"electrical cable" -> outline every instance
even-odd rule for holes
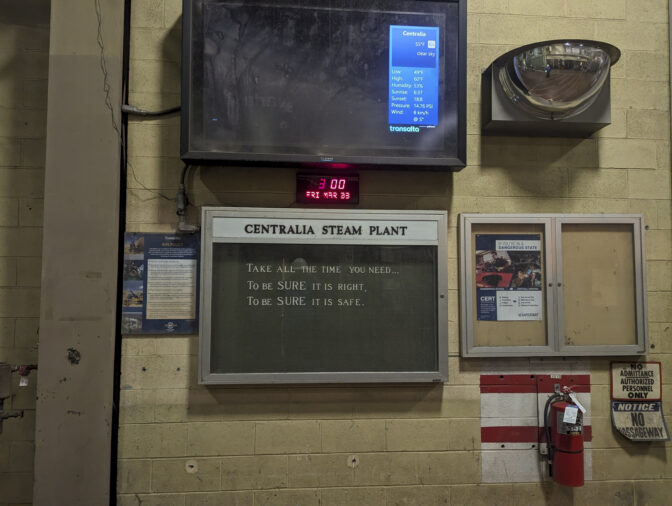
[[[112,126],[119,138],[122,150],[123,165],[124,171],[129,169],[133,179],[141,188],[162,198],[169,201],[175,200],[161,193],[146,186],[138,179],[133,166],[128,159],[127,136],[127,128],[121,128],[117,123],[111,96],[112,88],[109,82],[109,78],[105,53],[105,47],[102,29],[103,19],[102,8],[99,0],[94,0],[94,4],[97,18],[97,43],[100,50],[100,67],[103,77],[103,90],[105,94],[105,106],[110,111]],[[123,93],[127,94],[127,83],[122,82]],[[122,97],[125,102],[127,97]]]
[[[180,178],[180,182],[176,198],[177,204],[177,209],[176,214],[179,216],[184,216],[186,209],[189,204],[188,196],[186,192],[185,181],[186,175],[190,166],[189,164],[185,164],[182,170]]]
[[[184,185],[187,172],[190,167],[190,165],[189,164],[185,164],[181,173],[180,181],[180,185]]]
[[[201,228],[197,225],[188,225],[185,220],[186,209],[189,204],[189,200],[187,195],[185,183],[186,175],[191,166],[185,163],[180,178],[180,182],[176,198],[177,205],[176,206],[176,213],[178,217],[178,224],[177,228],[179,232],[194,233],[198,232]]]
[[[121,133],[115,117],[115,109],[112,104],[111,93],[111,86],[109,83],[108,71],[104,52],[105,48],[102,30],[102,8],[100,4],[100,0],[95,0],[94,2],[97,21],[97,41],[100,51],[100,66],[103,76],[103,90],[105,94],[105,106],[109,109],[113,128],[119,137],[121,138]]]
[[[175,106],[170,108],[157,111],[148,111],[129,104],[122,104],[121,109],[122,113],[148,117],[154,117],[167,115],[179,112],[181,110],[181,106]]]

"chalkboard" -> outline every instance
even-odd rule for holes
[[[433,370],[437,369],[436,248],[423,246],[309,245],[279,245],[218,243],[214,245],[213,264],[213,294],[211,371],[220,373],[277,372],[394,371]]]
[[[201,362],[201,377],[243,383],[248,379],[267,379],[271,382],[293,382],[299,378],[315,382],[344,380],[353,382],[360,374],[372,381],[406,381],[405,374],[423,373],[424,381],[442,379],[442,345],[445,297],[439,282],[446,266],[439,261],[438,241],[382,238],[376,242],[365,236],[360,240],[341,240],[332,234],[327,240],[298,238],[290,239],[271,237],[267,240],[254,238],[247,242],[233,239],[206,241],[208,270],[207,325],[201,335],[207,351]],[[353,224],[352,218],[340,223]],[[296,228],[292,232],[300,232],[306,229]]]

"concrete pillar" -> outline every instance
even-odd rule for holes
[[[96,0],[88,2],[52,0],[49,69],[42,287],[41,301],[34,499],[35,506],[49,505],[90,506],[109,504],[111,439],[113,406],[119,212],[122,49],[124,1]],[[99,25],[103,40],[109,90],[108,107],[98,42]]]

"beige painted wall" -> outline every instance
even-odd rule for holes
[[[534,483],[483,485],[481,472],[479,375],[509,362],[459,359],[458,335],[457,216],[462,212],[642,213],[645,217],[651,352],[648,358],[662,361],[666,416],[672,415],[672,230],[667,2],[663,0],[497,0],[468,1],[468,167],[458,173],[361,173],[361,209],[445,209],[449,211],[449,286],[450,380],[439,386],[294,388],[207,388],[196,385],[196,337],[126,337],[123,342],[118,491],[121,505],[304,505],[573,504],[665,504],[672,484],[672,446],[668,444],[630,444],[613,435],[608,416],[608,359],[581,359],[574,364],[591,370],[593,441],[593,479],[576,492]],[[612,124],[590,140],[480,137],[480,73],[496,56],[525,43],[562,37],[597,39],[617,45],[624,54],[612,71]],[[171,231],[175,225],[173,198],[180,174],[178,117],[130,122],[130,165],[126,229],[130,231]],[[149,109],[172,106],[179,101],[180,0],[134,1],[131,40],[131,103]],[[294,170],[199,168],[188,181],[193,205],[290,206],[294,201]],[[260,191],[257,182],[273,173],[274,192]],[[356,470],[346,466],[353,453],[361,459]],[[195,460],[199,472],[187,473],[189,460]]]
[[[8,362],[14,365],[36,363],[38,339],[42,230],[49,35],[49,3],[32,1],[13,7],[3,0],[0,4],[0,362]],[[24,410],[24,418],[5,420],[0,438],[0,505],[30,503],[32,497],[36,386],[37,376],[36,371],[30,375],[28,387],[19,387],[19,378],[14,375],[12,387],[13,396],[3,404],[8,411]]]

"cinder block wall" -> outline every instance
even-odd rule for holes
[[[450,380],[441,386],[218,388],[199,387],[196,378],[197,337],[125,337],[123,342],[118,491],[121,505],[368,505],[511,504],[667,504],[672,483],[671,444],[630,444],[613,434],[609,417],[609,358],[576,360],[577,365],[591,370],[593,441],[593,480],[575,491],[538,483],[483,484],[481,464],[479,375],[500,367],[506,362],[459,359],[458,335],[457,216],[462,212],[643,213],[645,217],[651,359],[663,362],[664,402],[667,417],[672,416],[672,225],[670,166],[668,16],[666,0],[469,0],[468,5],[468,167],[458,173],[361,173],[361,209],[445,209],[449,211],[449,284]],[[524,43],[566,37],[604,40],[618,46],[624,54],[612,73],[612,125],[589,140],[480,137],[480,71],[499,55]],[[130,161],[127,216],[127,230],[153,232],[174,230],[174,201],[180,171],[178,117],[129,122]],[[133,1],[130,102],[147,109],[172,106],[179,101],[180,35],[181,0]],[[290,206],[294,201],[294,170],[202,168],[194,170],[187,183],[193,205]],[[262,190],[258,182],[272,175],[274,191]],[[189,220],[196,221],[199,213],[192,210]]]
[[[18,3],[13,9],[4,4],[0,19],[0,362],[8,362],[14,365],[36,363],[37,351],[40,293],[42,220],[43,198],[49,33],[48,25],[37,24],[48,20],[48,3],[46,16],[22,16]],[[32,372],[27,387],[19,387],[19,377],[14,375],[12,386],[13,396],[3,404],[6,411],[24,410],[24,419],[6,419],[0,439],[0,505],[30,503],[32,496],[35,417],[35,387],[38,373]]]

